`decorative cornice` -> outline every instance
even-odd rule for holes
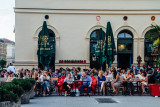
[[[45,14],[80,14],[93,15],[91,14],[96,15],[125,15],[123,14],[128,15],[160,15],[160,10],[158,9],[148,9],[144,10],[140,9],[127,10],[119,9],[120,10],[116,9],[115,10],[105,9],[57,9],[41,8],[14,8],[15,13],[30,13]]]

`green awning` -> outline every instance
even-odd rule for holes
[[[152,53],[152,44],[146,43],[145,44],[147,51],[147,53]]]

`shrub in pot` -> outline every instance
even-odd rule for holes
[[[11,90],[6,90],[8,89],[4,86],[7,84],[0,84],[0,96],[1,94],[0,99],[1,102],[6,101],[17,102],[18,100],[18,95]]]
[[[11,91],[18,95],[19,98],[24,92],[23,88],[18,85],[16,85],[12,83],[7,83],[6,85],[5,83],[5,87],[6,89]]]
[[[23,88],[24,91],[27,92],[25,91],[30,91],[32,87],[32,83],[31,85],[30,81],[26,81],[26,79],[15,79],[11,82],[14,83],[16,85],[18,85]]]

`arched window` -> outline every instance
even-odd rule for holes
[[[127,30],[122,30],[120,33],[119,31],[118,38],[133,38],[133,35],[131,31]]]
[[[97,29],[93,31],[90,36],[90,67],[93,68],[99,69],[100,67],[97,60],[96,61],[95,52],[97,44],[97,42],[99,34],[99,29]],[[102,35],[105,35],[105,32],[103,31],[104,34]],[[105,68],[105,67],[106,66],[102,67]]]
[[[121,31],[120,31],[117,36],[118,40],[117,41],[117,48],[118,46],[117,54],[118,52],[117,57],[117,63],[118,61],[117,66],[120,68],[125,69],[130,67],[133,62],[133,33],[129,30],[125,29]]]
[[[52,59],[51,62],[49,66],[53,70],[55,69],[55,33],[51,29],[48,29],[48,32],[49,32],[49,40],[51,45],[51,53],[52,53]],[[38,63],[38,67],[43,69],[42,65],[40,63]],[[41,35],[42,31],[40,31],[40,33],[39,33],[38,38]],[[38,42],[39,42],[39,41]],[[38,59],[39,60],[39,59]],[[39,61],[38,62],[39,62]]]
[[[158,48],[152,46],[153,42],[158,38],[158,32],[155,30],[150,30],[146,32],[145,36],[144,40],[145,38],[144,42],[146,43],[144,43],[145,47],[144,45],[145,49],[145,53],[144,51],[145,55],[144,59],[146,64],[147,66],[148,64],[151,65],[151,66],[156,68],[157,66],[157,60],[160,55],[158,53]]]

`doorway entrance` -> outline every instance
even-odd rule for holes
[[[124,54],[120,53],[119,55],[118,53],[119,59],[118,63],[119,61],[119,67],[123,69],[130,68],[130,67],[132,63],[132,54]]]
[[[118,68],[125,69],[130,68],[130,67],[133,62],[133,36],[132,32],[126,29],[124,31],[123,29],[120,33],[119,31],[117,45],[118,48],[117,53],[118,51],[117,62]]]

